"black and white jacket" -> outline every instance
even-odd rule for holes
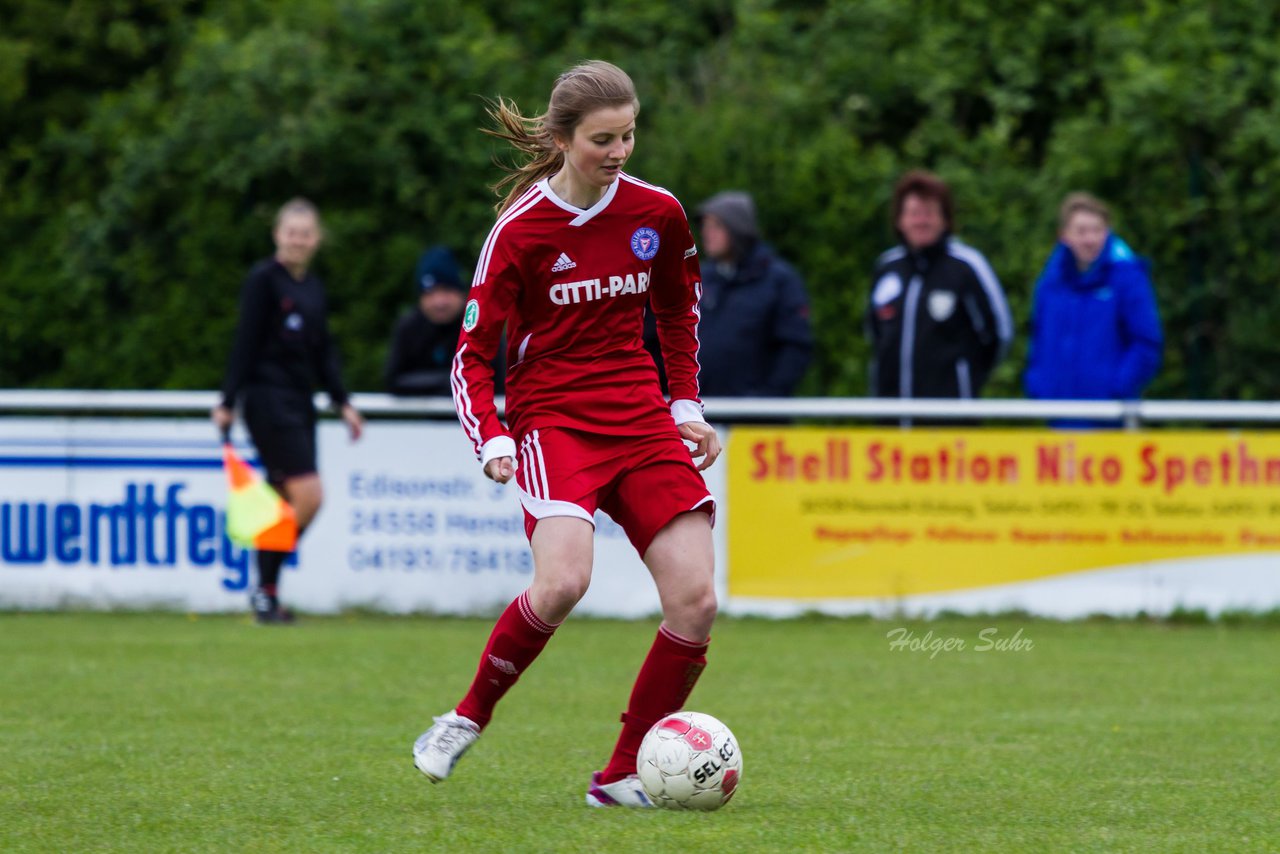
[[[980,252],[948,234],[931,246],[914,252],[902,244],[882,254],[877,261],[865,323],[873,351],[870,385],[871,396],[910,398],[968,398],[978,396],[990,373],[1007,352],[1013,333],[1012,319],[1003,290],[989,263]]]

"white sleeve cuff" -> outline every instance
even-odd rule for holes
[[[510,436],[501,435],[493,438],[483,444],[481,454],[481,466],[485,466],[490,460],[503,457],[511,457],[514,464],[516,456],[516,447],[514,439]]]
[[[686,399],[679,399],[671,401],[671,412],[676,425],[692,422],[706,423],[703,413],[703,407],[698,401]]]

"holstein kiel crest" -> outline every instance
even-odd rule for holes
[[[647,227],[641,227],[633,233],[630,243],[633,253],[641,260],[649,260],[655,257],[659,248],[659,234],[654,230]]]

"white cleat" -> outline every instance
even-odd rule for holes
[[[586,798],[587,805],[593,807],[606,807],[617,806],[637,808],[651,808],[655,806],[645,791],[638,776],[633,774],[609,784],[599,783],[603,772],[594,772]]]
[[[477,739],[480,733],[480,727],[471,720],[457,714],[455,709],[434,718],[434,725],[415,740],[413,748],[414,763],[418,770],[435,784],[447,778],[458,761]]]

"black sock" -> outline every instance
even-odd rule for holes
[[[277,588],[282,565],[288,554],[287,552],[271,551],[257,551],[257,561],[259,573],[259,587],[270,595],[276,595]]]

